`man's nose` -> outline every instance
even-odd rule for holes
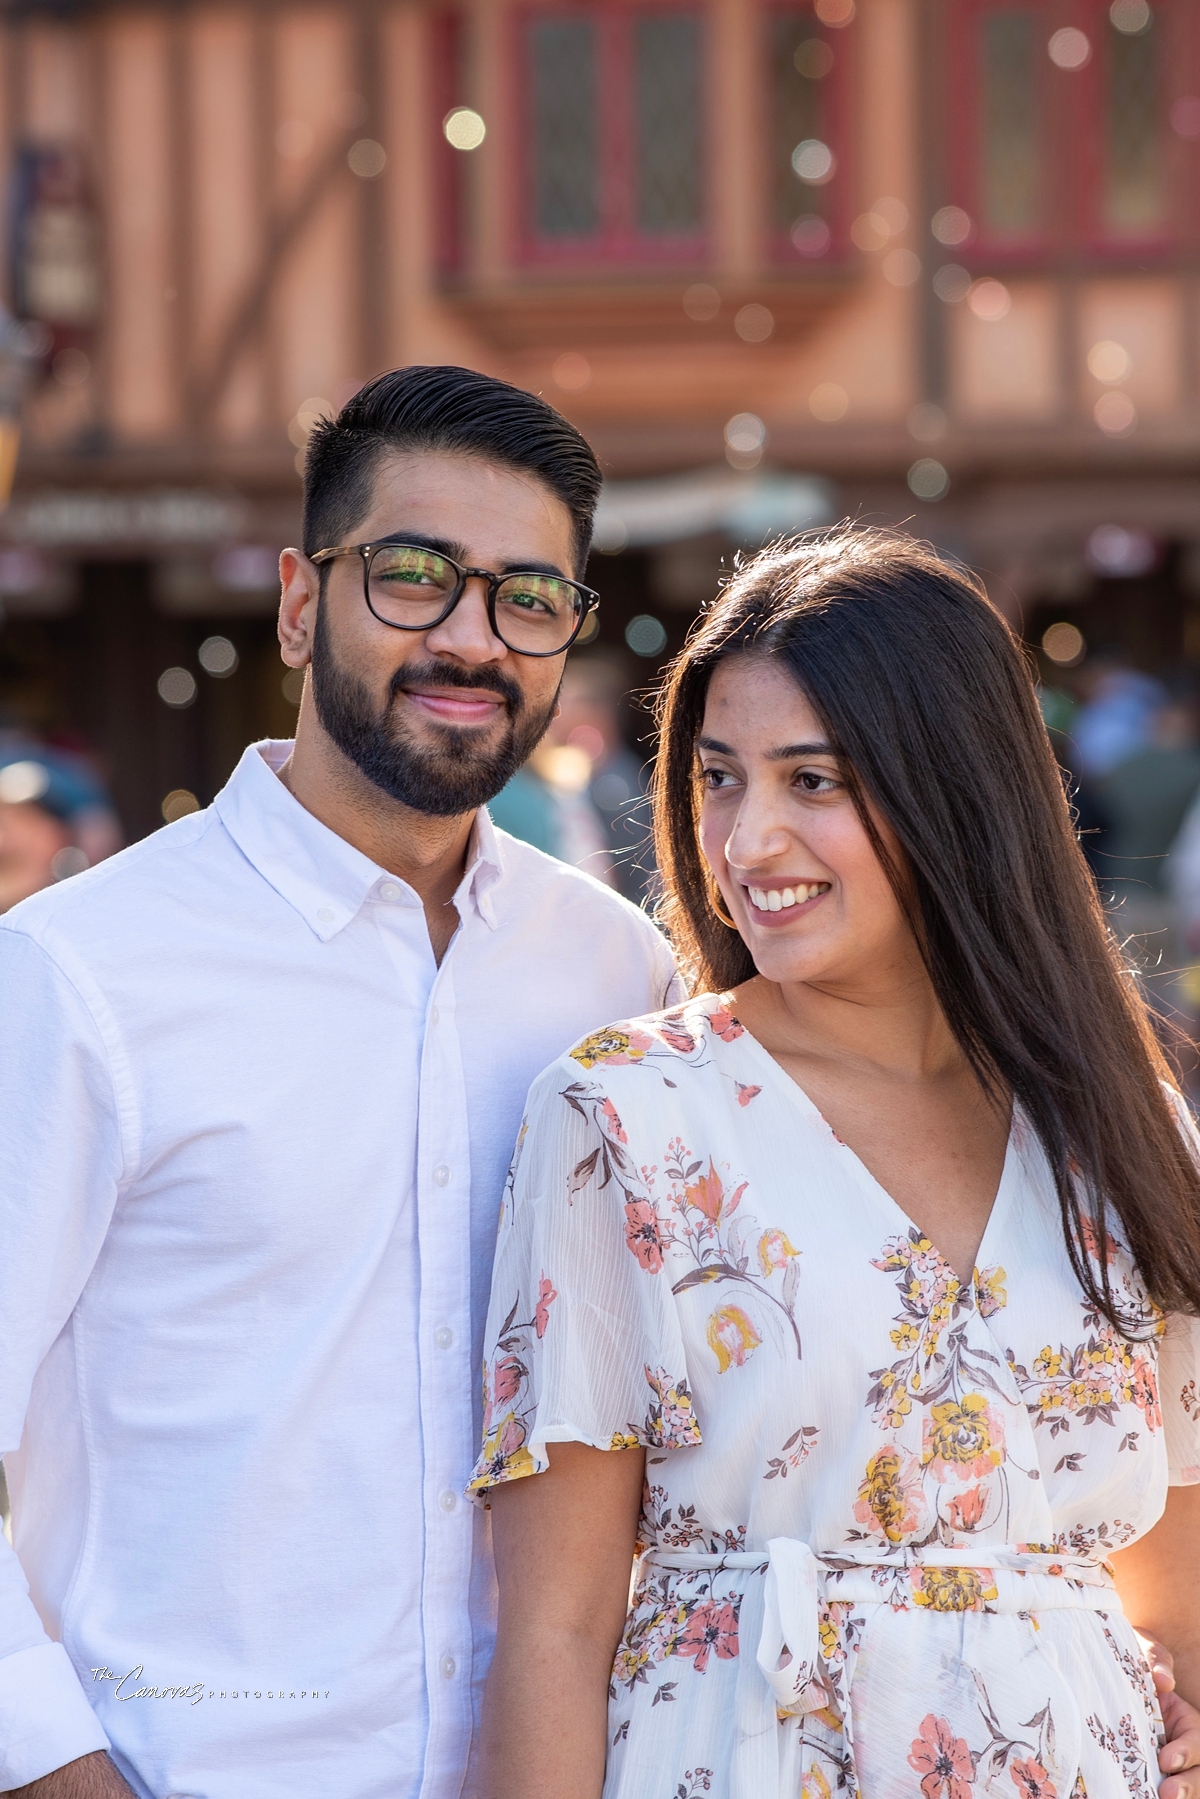
[[[486,581],[480,576],[469,576],[462,594],[451,614],[426,634],[426,645],[433,653],[449,655],[469,665],[478,665],[502,659],[510,652],[492,630],[488,614]]]

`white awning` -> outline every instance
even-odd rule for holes
[[[624,548],[663,544],[719,531],[738,544],[757,547],[765,541],[833,522],[834,498],[830,485],[816,477],[764,471],[742,472],[727,468],[698,471],[659,479],[607,482],[600,497],[593,543],[599,551],[613,553]]]

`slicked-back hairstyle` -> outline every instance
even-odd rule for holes
[[[696,985],[723,991],[756,972],[745,942],[713,912],[697,833],[702,794],[695,748],[713,670],[733,654],[769,658],[796,682],[823,723],[855,804],[910,921],[944,1016],[987,1092],[1015,1094],[1044,1146],[1058,1195],[1068,1255],[1088,1300],[1126,1335],[1145,1334],[1148,1319],[1123,1316],[1110,1284],[1105,1253],[1105,1219],[1117,1215],[1151,1297],[1163,1308],[1200,1314],[1200,1173],[1178,1129],[1170,1074],[1141,997],[1110,932],[1078,843],[1064,788],[1021,647],[974,577],[910,539],[842,527],[820,539],[777,545],[743,567],[700,621],[669,671],[660,702],[661,741],[656,771],[654,836],[666,894],[661,914]],[[895,832],[904,865],[890,866],[870,809]]]
[[[370,380],[332,420],[320,420],[311,434],[305,459],[303,546],[306,555],[344,542],[370,510],[375,472],[383,455],[397,451],[432,451],[475,455],[537,477],[566,507],[571,516],[575,573],[583,574],[602,480],[596,457],[584,437],[543,399],[502,381],[465,368],[447,365],[398,368]]]

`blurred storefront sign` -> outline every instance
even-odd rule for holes
[[[212,544],[240,536],[250,515],[247,503],[235,493],[165,488],[136,492],[48,489],[19,496],[2,520],[2,534],[12,542],[83,551],[132,550],[170,545]]]
[[[711,469],[655,480],[606,482],[597,513],[594,545],[607,554],[630,548],[659,545],[720,532],[736,544],[757,546],[774,537],[792,534],[832,522],[834,515],[834,491],[828,483],[815,477],[775,473],[739,473],[730,469]]]
[[[13,187],[12,285],[14,309],[22,319],[40,321],[52,335],[46,351],[51,355],[68,346],[75,348],[94,331],[100,317],[102,293],[99,225],[81,157],[71,145],[25,145],[16,152]]]

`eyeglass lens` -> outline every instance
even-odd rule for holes
[[[412,630],[435,622],[443,612],[459,579],[456,567],[440,554],[414,546],[380,546],[371,556],[368,573],[368,593],[371,609],[381,621]],[[497,587],[495,609],[498,636],[513,650],[547,654],[566,646],[576,629],[583,606],[583,597],[571,583],[555,577],[533,573],[512,575]]]

